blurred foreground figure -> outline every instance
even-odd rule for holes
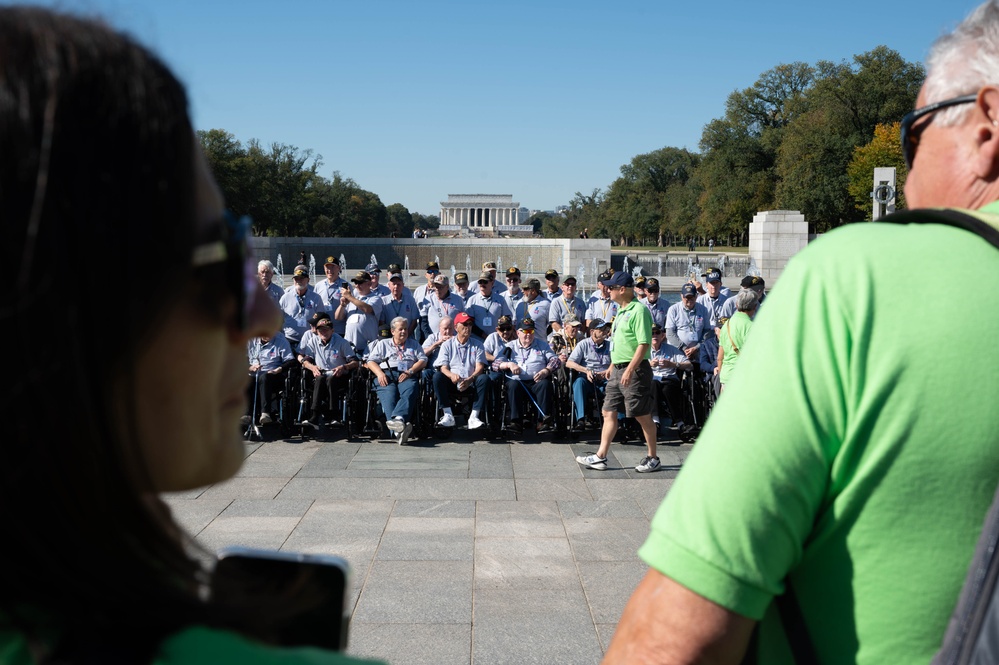
[[[188,121],[186,93],[165,66],[144,48],[100,24],[33,8],[5,7],[0,9],[0,200],[4,232],[3,257],[16,286],[0,305],[5,348],[29,348],[38,322],[48,320],[57,301],[60,325],[69,332],[51,352],[15,355],[0,415],[7,424],[0,467],[0,520],[19,537],[0,553],[0,659],[5,663],[338,663],[355,662],[335,652],[266,647],[263,637],[276,617],[294,614],[301,594],[250,598],[244,603],[205,600],[206,572],[159,493],[192,489],[227,479],[238,470],[245,454],[238,421],[246,409],[248,341],[273,336],[283,324],[280,311],[263,289],[245,243],[250,223],[227,214]],[[113,315],[117,334],[108,342],[108,305],[94,300],[111,271],[145,278],[116,281]],[[50,265],[69,256],[83,256],[95,269],[78,273],[70,286]],[[70,398],[56,406],[59,424],[38,419],[55,380]],[[154,242],[157,270],[147,271],[150,242]]]

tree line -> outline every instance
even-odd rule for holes
[[[729,94],[724,115],[705,124],[697,152],[668,146],[634,158],[620,169],[621,175],[604,190],[575,194],[565,215],[540,214],[533,219],[546,237],[573,237],[586,227],[591,237],[607,237],[622,245],[637,244],[684,245],[691,237],[703,244],[708,237],[727,244],[746,244],[752,215],[761,210],[789,209],[802,211],[813,232],[819,233],[848,222],[870,219],[873,168],[894,166],[897,170],[898,207],[905,207],[901,189],[907,174],[899,142],[899,119],[912,108],[926,74],[921,64],[906,62],[896,51],[882,45],[847,62],[784,63],[764,72],[752,86]]]
[[[251,215],[254,235],[297,237],[410,237],[415,229],[435,229],[440,225],[438,216],[412,213],[400,202],[385,206],[377,195],[360,187],[356,182],[337,171],[328,179],[319,174],[323,158],[307,149],[301,150],[293,146],[277,143],[265,148],[254,138],[244,145],[230,133],[219,129],[198,132],[198,137],[229,208],[238,215]]]
[[[920,64],[907,62],[895,50],[880,46],[849,61],[781,64],[761,74],[752,86],[732,92],[726,100],[724,115],[705,124],[697,151],[668,146],[633,158],[607,188],[574,195],[565,214],[538,213],[528,222],[546,237],[576,237],[585,227],[592,238],[606,237],[621,245],[641,244],[684,245],[690,239],[714,238],[718,244],[745,244],[753,215],[760,210],[789,209],[802,211],[813,232],[823,232],[842,224],[870,218],[873,168],[887,166],[897,168],[898,207],[905,207],[901,189],[907,173],[899,144],[899,119],[912,108],[926,73]],[[438,229],[439,217],[412,213],[401,202],[385,206],[377,196],[335,170],[329,180],[319,174],[323,159],[311,151],[276,143],[266,148],[253,138],[244,145],[222,128],[197,133],[230,209],[254,219],[254,234],[276,236],[409,237],[415,228]]]

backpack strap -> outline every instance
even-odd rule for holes
[[[999,576],[999,490],[997,490],[987,515],[955,609],[950,619],[941,648],[932,661],[932,665],[954,665],[975,662],[995,662],[999,654],[999,603],[995,602],[996,583]]]
[[[980,218],[968,213],[953,209],[927,209],[905,210],[893,213],[878,221],[903,224],[922,223],[931,223],[942,224],[963,229],[978,235],[999,249],[999,229]]]

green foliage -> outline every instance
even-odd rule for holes
[[[401,204],[389,224],[389,212],[376,195],[361,188],[352,180],[335,172],[331,181],[318,174],[323,159],[311,151],[277,143],[266,148],[253,138],[243,146],[232,134],[220,129],[197,132],[200,142],[229,208],[239,215],[246,214],[252,216],[254,233],[259,235],[299,237],[314,236],[384,236],[408,227],[407,236],[412,230],[412,219]]]
[[[889,124],[880,124],[875,127],[874,136],[868,144],[854,149],[853,156],[847,168],[848,191],[853,200],[856,210],[868,220],[872,218],[872,202],[871,195],[874,169],[881,167],[894,167],[896,171],[896,209],[903,209],[905,205],[903,190],[907,174],[900,139],[900,121]]]

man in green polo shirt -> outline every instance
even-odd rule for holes
[[[599,470],[607,469],[607,454],[618,427],[618,413],[623,412],[641,425],[649,453],[634,469],[641,473],[656,471],[660,468],[660,461],[656,454],[656,428],[652,418],[654,403],[653,374],[650,362],[652,318],[648,309],[634,297],[633,280],[629,273],[617,272],[606,282],[612,298],[618,307],[613,323],[611,356],[612,372],[607,384],[602,410],[603,422],[600,447],[596,453],[577,456],[576,461],[584,467]]]

